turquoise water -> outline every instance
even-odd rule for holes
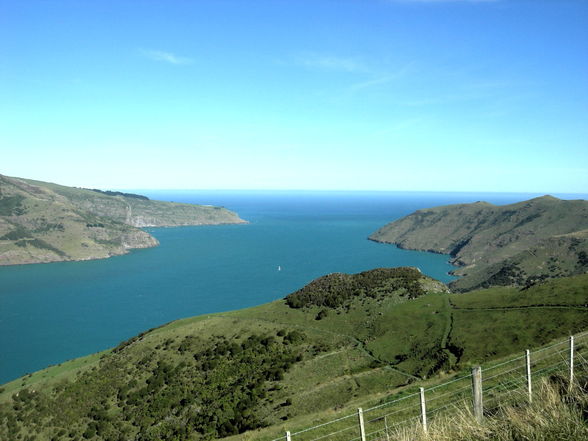
[[[474,201],[482,199],[497,203],[507,203],[525,199],[528,195],[493,195],[418,193],[220,192],[143,192],[149,196],[158,199],[221,205],[237,211],[250,224],[236,225],[148,229],[162,244],[158,247],[103,260],[32,265],[0,268],[0,384],[29,372],[110,347],[142,331],[179,318],[252,306],[281,298],[315,278],[331,272],[355,272],[383,266],[417,266],[425,273],[446,282],[450,280],[447,256],[403,250],[366,240],[368,235],[388,222],[420,208],[443,204]]]

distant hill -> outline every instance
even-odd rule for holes
[[[0,265],[95,259],[126,253],[129,249],[152,247],[158,244],[157,240],[138,227],[244,223],[237,215],[226,208],[155,201],[139,195],[74,188],[43,182],[0,175]]]
[[[369,238],[375,241],[395,244],[402,248],[429,251],[451,255],[453,264],[461,266],[453,272],[462,277],[451,284],[451,288],[462,291],[496,285],[526,285],[542,279],[583,273],[588,270],[588,200],[562,200],[549,196],[545,196],[510,205],[497,206],[484,202],[445,206],[421,210],[389,224],[372,234]]]
[[[271,440],[283,436],[285,421],[289,428],[306,427],[356,411],[359,403],[377,403],[407,385],[461,371],[471,366],[538,346],[588,328],[588,275],[556,279],[525,289],[502,287],[450,295],[443,284],[427,277],[414,268],[380,269],[355,274],[332,274],[318,279],[281,300],[252,308],[179,320],[143,333],[107,351],[54,366],[0,386],[0,439],[8,441],[27,439],[32,435],[41,440],[106,440],[129,439],[161,441],[210,440],[247,432],[251,433],[232,440],[254,439]],[[342,286],[347,295],[332,297]]]

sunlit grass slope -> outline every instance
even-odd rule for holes
[[[355,276],[327,275],[284,299],[249,309],[180,320],[142,334],[106,352],[50,368],[2,386],[0,394],[0,440],[22,440],[34,435],[40,440],[92,439],[97,440],[139,439],[146,440],[216,439],[244,433],[244,439],[270,438],[283,434],[284,425],[300,428],[333,417],[361,403],[375,402],[394,391],[423,380],[432,381],[480,362],[501,357],[588,328],[588,275],[554,280],[525,289],[499,288],[463,294],[448,294],[444,285],[409,268],[372,270]]]
[[[519,441],[523,440],[544,441],[588,441],[588,425],[586,419],[588,412],[588,396],[585,377],[579,379],[575,389],[563,388],[558,378],[543,378],[539,383],[532,403],[528,403],[527,398],[519,392],[504,394],[499,403],[488,410],[488,415],[480,422],[476,421],[470,410],[470,402],[457,403],[449,412],[433,421],[426,435],[418,424],[391,431],[387,436],[396,441],[468,441],[472,440],[483,441]]]

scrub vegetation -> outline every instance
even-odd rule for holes
[[[353,282],[351,295],[327,308],[321,298],[330,285],[319,279],[306,286],[303,305],[290,305],[289,298],[247,309],[180,320],[138,335],[109,351],[48,368],[3,385],[0,394],[0,440],[203,440],[227,437],[235,439],[272,439],[282,435],[284,426],[301,429],[352,411],[358,402],[375,402],[423,382],[432,383],[469,369],[472,364],[497,359],[588,328],[588,275],[551,280],[526,288],[504,287],[480,290],[465,294],[449,294],[444,285],[425,277],[413,268],[394,270],[380,269],[337,278]],[[422,294],[410,297],[400,280],[403,274],[425,288]],[[317,317],[323,309],[327,311],[318,321]],[[311,292],[318,296],[313,302]]]
[[[365,296],[376,299],[381,299],[389,294],[399,295],[412,299],[426,293],[425,288],[421,282],[428,281],[434,283],[433,279],[423,276],[421,272],[414,268],[383,268],[352,275],[341,273],[334,273],[317,279],[301,289],[287,296],[285,301],[290,307],[297,308],[316,306],[324,306],[328,308],[334,308],[350,305],[354,298]],[[437,290],[444,290],[437,285]]]

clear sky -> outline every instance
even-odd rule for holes
[[[110,189],[299,189],[488,191],[588,193],[588,0],[51,0],[0,0],[0,173],[76,186]]]

